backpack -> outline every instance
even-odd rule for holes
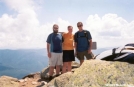
[[[81,38],[85,37],[87,40],[88,46],[89,44],[88,38],[88,34],[87,30],[83,30],[84,32],[84,36],[78,36],[78,32],[76,32],[76,36],[77,38]],[[77,41],[77,43],[78,43],[78,42]]]
[[[131,44],[126,44],[126,45],[122,47],[123,46],[116,48],[112,48],[114,49],[107,50],[99,54],[95,57],[95,59],[99,59],[109,61],[117,61],[126,62],[134,64],[134,43],[129,43]]]

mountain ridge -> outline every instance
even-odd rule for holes
[[[7,49],[3,50],[5,49],[0,49],[0,63],[2,68],[3,66],[3,70],[4,71],[0,70],[0,76],[5,75],[7,75],[18,78],[22,78],[23,76],[32,72],[37,72],[42,70],[40,69],[42,69],[48,65],[48,59],[46,55],[46,49],[23,49],[15,50]],[[5,67],[5,71],[4,69]],[[12,73],[13,72],[15,73]]]
[[[0,76],[5,75],[6,75],[17,78],[21,78],[26,75],[31,73],[31,72],[35,73],[33,72],[38,72],[42,70],[44,67],[48,66],[48,61],[47,52],[46,48],[41,48],[43,49],[15,49],[17,50],[11,49],[0,49],[0,65],[1,65],[0,67],[2,67],[0,71]],[[103,51],[107,49],[102,48],[101,49],[95,50],[93,50],[94,55],[95,54],[98,54]],[[78,61],[77,59],[76,57],[76,61]],[[3,68],[3,72],[2,70]]]

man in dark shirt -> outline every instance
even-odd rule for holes
[[[76,32],[74,36],[75,46],[75,50],[77,57],[80,61],[80,66],[84,61],[84,56],[86,56],[86,59],[92,59],[93,57],[93,55],[91,51],[92,43],[92,38],[90,32],[87,30],[83,30],[83,23],[82,22],[78,22],[77,25],[77,26],[79,30],[79,31]]]
[[[62,56],[63,55],[62,50],[62,45],[63,39],[61,34],[59,33],[58,32],[58,28],[59,28],[57,24],[54,24],[53,27],[53,33],[49,34],[49,35],[46,42],[47,42],[47,51],[49,59],[49,65],[50,63],[49,70],[49,78],[51,81],[54,70],[54,69],[56,65],[56,76],[58,76],[60,71],[60,67],[63,63]]]

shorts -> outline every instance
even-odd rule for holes
[[[63,62],[68,62],[75,61],[74,50],[63,50]]]
[[[88,51],[84,51],[82,52],[77,52],[77,58],[80,60],[84,60],[84,57],[86,57],[87,61],[89,59],[93,59],[94,56],[92,52],[89,54],[88,55]]]
[[[64,53],[55,53],[51,52],[51,58],[49,58],[49,65],[51,66],[62,65],[63,63],[63,58],[62,60],[63,54]]]

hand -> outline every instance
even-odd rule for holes
[[[74,55],[77,56],[77,52],[75,52]]]
[[[49,51],[48,56],[50,59],[51,57],[51,53]]]
[[[91,54],[91,50],[88,50],[88,54]]]

